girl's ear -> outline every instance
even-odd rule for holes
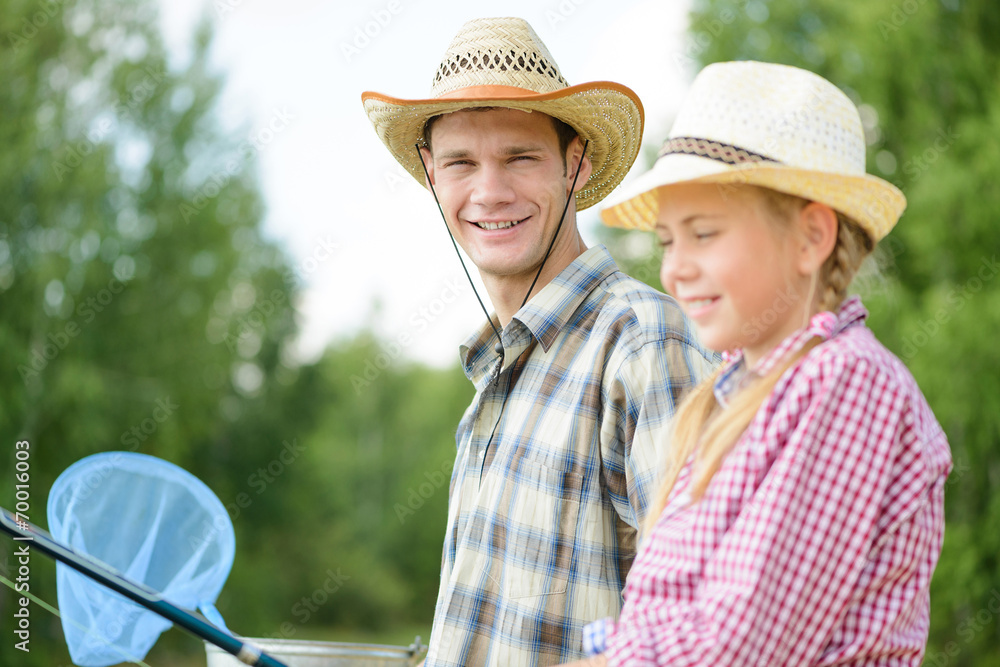
[[[798,268],[802,275],[812,275],[821,268],[834,249],[838,234],[838,221],[836,213],[827,205],[812,201],[801,209],[798,216],[799,246]]]

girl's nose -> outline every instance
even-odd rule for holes
[[[664,287],[673,292],[673,287],[678,282],[693,279],[697,274],[697,267],[689,251],[682,242],[674,240],[664,253],[661,268],[660,278]]]

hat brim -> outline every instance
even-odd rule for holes
[[[589,180],[576,194],[577,210],[583,210],[600,202],[617,187],[636,159],[640,146],[644,120],[643,108],[636,94],[627,87],[611,82],[602,81],[576,85],[545,94],[528,91],[513,95],[507,86],[502,94],[476,94],[412,100],[392,97],[369,91],[361,95],[365,110],[378,136],[396,159],[421,185],[425,185],[425,175],[414,145],[424,145],[423,134],[425,123],[432,117],[474,107],[498,107],[541,112],[567,123],[585,140],[589,142],[588,153],[593,169]]]
[[[868,174],[845,174],[802,169],[769,162],[758,162],[734,166],[696,155],[672,154],[660,158],[652,168],[606,201],[601,210],[602,220],[609,226],[633,229],[650,230],[655,226],[659,211],[659,188],[682,183],[716,183],[722,185],[757,185],[825,204],[854,220],[877,242],[891,230],[905,209],[906,199],[902,192],[889,182]]]

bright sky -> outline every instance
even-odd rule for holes
[[[329,343],[370,325],[388,342],[385,352],[441,366],[456,361],[458,344],[485,319],[468,285],[429,192],[404,173],[377,138],[364,113],[359,95],[367,89],[407,98],[426,98],[437,65],[456,32],[468,19],[498,15],[492,4],[455,0],[366,0],[355,2],[297,0],[164,0],[161,10],[165,35],[173,54],[187,54],[195,19],[205,11],[216,28],[215,61],[228,80],[222,107],[223,123],[234,128],[244,121],[263,145],[257,158],[267,208],[266,233],[286,246],[306,285],[298,307],[302,333],[297,348],[301,359],[314,360]],[[570,84],[606,79],[627,85],[638,93],[646,110],[644,149],[664,139],[681,97],[694,72],[684,35],[689,0],[512,0],[503,4],[502,15],[525,17],[543,39]],[[596,243],[597,212],[591,208],[578,217],[587,243]],[[471,265],[481,296],[487,298]]]

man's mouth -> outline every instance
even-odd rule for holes
[[[474,224],[485,230],[499,230],[511,228],[527,219],[527,218],[520,220],[489,222],[485,221],[474,221]]]

